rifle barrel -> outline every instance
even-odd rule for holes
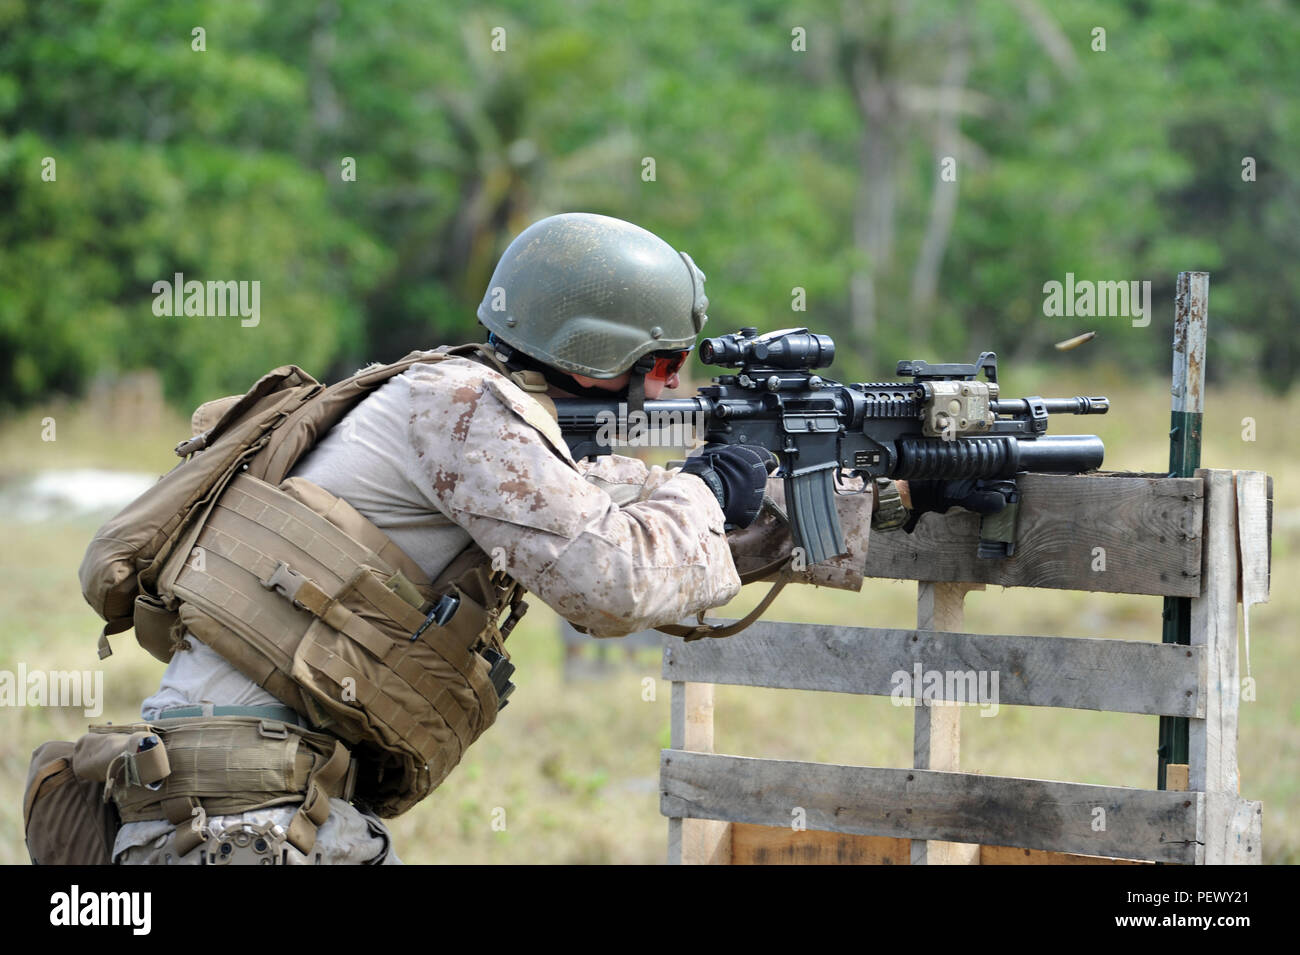
[[[1109,409],[1108,397],[1098,396],[1089,397],[1080,396],[1069,398],[1039,398],[1048,414],[1106,414]],[[1002,399],[990,402],[991,409],[995,414],[1018,415],[1025,415],[1030,413],[1029,399]]]

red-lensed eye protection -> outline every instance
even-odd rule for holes
[[[691,348],[680,351],[654,353],[654,365],[645,377],[667,382],[668,378],[680,371],[691,353]]]

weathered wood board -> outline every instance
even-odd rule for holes
[[[768,865],[791,864],[820,865],[909,865],[909,840],[887,837],[854,835],[811,830],[794,831],[788,826],[783,828],[736,823],[732,827],[732,865]]]
[[[1242,799],[1234,793],[1209,793],[1204,796],[1203,808],[1198,839],[1203,845],[1203,857],[1197,861],[1204,864],[1262,864],[1262,802]]]
[[[913,534],[897,531],[872,533],[865,568],[868,577],[933,581],[964,581],[1000,585],[1192,597],[1200,592],[1203,490],[1201,478],[1176,479],[1150,476],[1064,475],[1026,474],[1018,478],[1021,494],[1016,555],[1006,559],[978,558],[979,516],[965,511],[924,515]],[[1099,564],[1097,547],[1104,551],[1105,570],[1093,570]]]
[[[955,706],[922,706],[914,707],[913,766],[920,769],[956,772],[961,769],[961,710]],[[983,584],[943,582],[919,582],[917,609],[918,642],[934,631],[959,632],[964,629],[964,598],[968,590],[984,590]],[[918,840],[911,840],[910,853],[912,865],[973,865],[979,863],[979,845]],[[960,689],[953,684],[953,698],[981,698],[978,673],[970,671],[973,683]],[[998,696],[990,674],[986,672],[985,700],[996,700]]]
[[[879,836],[865,836],[809,830],[795,831],[790,828],[737,823],[732,826],[732,865],[908,865],[910,839]],[[1149,865],[1153,863],[1136,860],[998,846],[978,846],[978,865]]]
[[[1203,470],[1196,472],[1205,478],[1207,489],[1204,592],[1191,600],[1190,645],[1204,649],[1206,657],[1206,707],[1202,718],[1193,719],[1188,726],[1189,753],[1189,788],[1196,791],[1236,794],[1239,790],[1237,758],[1238,718],[1240,692],[1237,629],[1238,578],[1236,518],[1237,501],[1232,471]]]
[[[713,819],[772,826],[789,826],[798,808],[809,829],[855,834],[995,845],[1186,864],[1197,862],[1204,794],[1144,790],[926,770],[859,767],[695,753],[668,749],[661,753],[661,811],[665,816]]]
[[[676,683],[672,684],[670,710],[670,742],[674,748],[709,753],[713,751],[714,729],[713,685],[709,683]],[[728,821],[669,818],[668,864],[729,864],[732,852],[730,843],[731,825]]]
[[[992,673],[997,673],[997,701],[1002,704],[1058,707],[1190,717],[1204,715],[1200,675],[1206,648],[1110,639],[975,634],[920,630],[850,627],[760,620],[740,633],[725,639],[687,642],[674,638],[666,641],[663,670],[664,679],[891,696],[896,685],[895,673],[905,673],[910,687],[917,664],[923,672],[962,673],[986,674],[985,686],[992,690]]]
[[[1009,847],[984,845],[980,847],[980,865],[1150,865],[1154,863],[1137,860],[1035,850]]]

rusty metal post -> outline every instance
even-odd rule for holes
[[[1180,272],[1177,279],[1175,324],[1173,339],[1173,377],[1169,477],[1191,477],[1200,465],[1204,398],[1209,274],[1205,272]],[[1189,727],[1187,719],[1161,716],[1159,726],[1158,789],[1166,789],[1168,765],[1188,763]],[[1190,644],[1191,599],[1166,597],[1164,601],[1162,643]]]

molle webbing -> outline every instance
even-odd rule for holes
[[[413,365],[461,357],[483,362],[508,375],[538,402],[537,424],[562,456],[564,447],[538,375],[506,368],[484,344],[411,353],[396,363],[372,366],[327,388],[295,366],[280,367],[259,380],[246,394],[205,406],[194,423],[197,433],[176,448],[186,460],[101,528],[81,564],[82,593],[107,623],[99,645],[101,658],[111,652],[106,637],[135,625],[138,641],[155,657],[168,663],[190,633],[309,722],[353,745],[358,764],[357,797],[381,815],[396,815],[431,791],[458,762],[465,748],[493,722],[510,685],[502,642],[525,609],[517,583],[490,568],[490,559],[474,547],[432,586],[421,570],[386,534],[347,503],[310,482],[288,477],[303,455],[366,396]]]
[[[390,537],[343,499],[335,496],[317,485],[302,478],[289,478],[279,484],[279,489],[294,498],[325,519],[373,553],[385,564],[400,572],[418,588],[428,591],[430,583],[420,566],[395,544]],[[453,521],[436,513],[425,520],[428,526],[452,525]]]
[[[386,809],[396,811],[428,792],[457,764],[465,748],[495,719],[498,703],[484,659],[472,650],[482,640],[500,646],[495,620],[476,595],[453,588],[461,604],[446,626],[425,626],[418,641],[410,639],[426,622],[425,606],[416,607],[398,593],[432,595],[422,574],[417,587],[388,562],[300,500],[245,473],[234,478],[201,527],[187,561],[173,560],[160,580],[160,587],[181,601],[181,620],[192,632],[255,681],[317,725],[353,743],[366,741],[399,754],[407,797],[390,796]],[[316,487],[321,507],[331,495]],[[492,585],[487,591],[495,597],[503,588]]]
[[[92,727],[92,734],[156,732],[166,750],[170,771],[155,790],[141,785],[117,784],[112,793],[123,822],[166,819],[177,825],[177,851],[183,855],[203,839],[191,825],[200,807],[207,816],[227,815],[284,804],[302,803],[289,825],[288,840],[305,854],[314,846],[317,829],[329,815],[329,798],[350,799],[354,772],[347,748],[327,734],[309,732],[291,724],[251,717],[203,717],[186,719],[168,719],[130,726]]]
[[[106,622],[98,644],[101,659],[112,653],[107,637],[132,627],[137,595],[160,596],[158,574],[176,550],[188,553],[194,523],[201,523],[212,501],[219,496],[232,475],[242,472],[277,485],[326,432],[370,393],[414,365],[477,355],[484,346],[463,346],[411,353],[393,364],[372,366],[327,388],[296,366],[282,366],[260,378],[246,394],[208,403],[196,413],[195,428],[204,428],[175,447],[184,461],[100,528],[85,555],[79,573],[84,596]],[[169,662],[175,646],[171,641],[142,639],[143,646],[164,662]]]

